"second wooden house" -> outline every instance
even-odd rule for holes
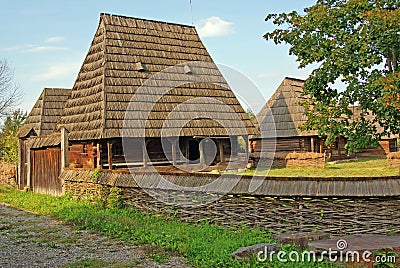
[[[332,160],[346,158],[348,157],[348,153],[345,147],[346,142],[346,138],[338,138],[334,145],[329,148],[325,146],[323,138],[319,137],[317,131],[301,131],[300,126],[306,122],[307,118],[304,114],[304,108],[299,104],[306,98],[302,95],[305,80],[286,77],[284,79],[257,116],[258,121],[265,125],[262,126],[263,139],[261,136],[252,136],[250,140],[250,147],[251,155],[255,160],[259,159],[262,150],[262,144],[270,151],[274,161],[273,165],[278,166],[284,166],[286,155],[292,152],[309,152],[326,153],[327,158]],[[380,142],[380,146],[365,149],[353,156],[362,157],[384,157],[390,151],[396,150],[396,138],[385,138]]]

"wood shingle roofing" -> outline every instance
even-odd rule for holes
[[[39,98],[32,109],[26,120],[18,132],[18,137],[25,137],[33,130],[36,134],[38,136],[48,135],[54,132],[56,125],[59,120],[62,113],[67,100],[71,94],[71,89],[55,88],[45,88],[42,92]]]
[[[202,135],[207,136],[226,136],[228,131],[214,122],[216,121],[237,135],[256,134],[257,132],[202,43],[194,27],[170,23],[105,14],[101,14],[98,28],[73,88],[71,97],[68,101],[59,125],[63,125],[70,133],[70,140],[84,140],[122,137],[122,129],[127,130],[131,137],[160,137],[162,128],[167,126],[171,129],[180,129],[180,136]],[[126,110],[131,112],[128,123],[124,122]],[[171,111],[178,108],[179,112],[169,117]],[[204,98],[208,97],[215,101],[207,103]],[[145,124],[145,135],[139,130]],[[202,62],[206,64],[200,65],[193,62]],[[201,101],[193,101],[197,97]],[[159,72],[164,73],[160,77]]]
[[[263,136],[269,137],[273,137],[274,133],[268,133],[268,129],[275,129],[271,127],[267,124],[275,124],[276,136],[278,138],[304,136],[313,136],[317,135],[317,131],[302,131],[298,128],[306,122],[307,118],[304,114],[304,109],[299,103],[305,98],[302,96],[304,81],[299,79],[286,77],[282,82],[263,108],[262,109],[257,116],[259,124],[264,124],[262,127]],[[267,118],[273,115],[273,121]],[[260,123],[264,121],[264,123]]]

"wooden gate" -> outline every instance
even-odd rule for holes
[[[32,189],[34,192],[53,195],[62,195],[62,183],[59,177],[61,170],[61,148],[55,147],[53,148],[37,149],[31,150],[31,167]]]
[[[27,144],[27,140],[19,139],[19,159],[18,178],[18,186],[20,190],[24,189],[27,185],[27,174],[28,160],[27,153],[28,149]]]

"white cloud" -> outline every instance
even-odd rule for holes
[[[22,49],[24,47],[22,46],[11,46],[13,47],[9,47],[1,48],[2,51],[17,51]]]
[[[22,45],[16,45],[11,47],[1,48],[0,50],[5,51],[17,51],[30,53],[35,52],[45,52],[58,51],[67,50],[67,48],[59,46],[50,45],[34,44],[26,44]],[[45,40],[44,39],[44,43],[54,43],[61,42],[66,39],[65,38],[61,36],[52,36],[54,37],[50,37]]]
[[[39,45],[25,44],[27,45],[14,46],[10,47],[2,48],[0,50],[5,51],[18,51],[28,53],[43,52],[60,51],[67,50],[69,49],[65,47],[55,46],[43,46]]]
[[[65,39],[64,37],[60,36],[53,36],[55,37],[50,37],[44,41],[47,43],[51,43],[64,41]]]
[[[25,50],[24,52],[44,52],[55,51],[66,50],[68,49],[64,47],[50,46],[34,46],[30,48]]]
[[[233,22],[229,22],[224,20],[219,17],[214,16],[206,19],[202,21],[197,25],[197,29],[200,36],[203,37],[209,37],[224,36],[233,34],[234,32],[233,26],[234,24]]]
[[[80,68],[81,63],[82,64],[81,60],[75,60],[77,61],[70,62],[66,62],[58,63],[53,65],[49,65],[46,70],[38,74],[33,75],[32,78],[33,80],[38,81],[54,80],[59,79],[70,77],[76,77],[77,74]]]

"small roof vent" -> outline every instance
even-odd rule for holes
[[[190,75],[194,74],[193,73],[193,72],[189,65],[185,64],[184,67],[184,73]]]
[[[143,72],[146,71],[145,65],[141,62],[140,61],[136,63],[136,68],[139,72]]]

